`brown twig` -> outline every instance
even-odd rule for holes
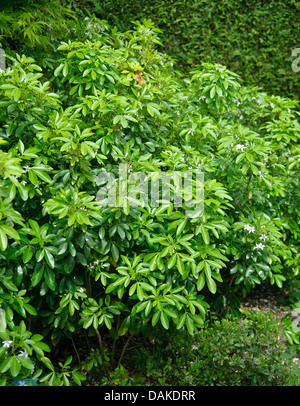
[[[74,349],[78,360],[78,363],[81,363],[80,357],[78,352],[74,341],[72,336],[71,334],[71,339],[73,346]]]
[[[131,333],[127,340],[124,346],[118,362],[118,366],[120,366],[122,360],[126,349],[133,335]]]
[[[98,329],[96,327],[95,329],[96,334],[98,341],[99,347],[102,355],[104,355],[104,349],[101,335]]]

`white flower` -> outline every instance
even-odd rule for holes
[[[23,357],[28,358],[28,352],[27,354],[26,350],[21,351],[19,352],[19,356],[25,356]]]
[[[255,244],[257,245],[253,248],[256,249],[263,250],[265,247],[266,246],[260,243],[259,244]]]
[[[267,238],[268,237],[264,234],[263,234],[259,237],[261,241],[262,240],[265,242]]]
[[[28,386],[30,385],[37,386],[37,381],[30,379],[21,379],[23,380],[14,381],[13,383],[18,386]]]
[[[13,341],[7,340],[8,341],[3,341],[2,344],[3,347],[9,348],[11,346],[9,345],[13,343]]]
[[[271,108],[273,109],[275,106],[273,103],[270,103]]]
[[[254,233],[255,231],[255,227],[254,226],[252,227],[248,225],[245,225],[244,228],[246,230],[250,233]]]
[[[18,380],[17,386],[28,386],[28,384],[26,380],[20,380],[19,382]]]
[[[236,150],[240,150],[243,151],[246,147],[246,146],[241,144],[237,144],[235,147]]]

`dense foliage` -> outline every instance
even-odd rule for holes
[[[156,50],[160,44],[159,31],[150,20],[136,23],[133,31],[120,32],[92,16],[81,22],[81,40],[66,40],[42,63],[28,55],[12,53],[7,55],[7,69],[0,72],[0,273],[0,360],[1,384],[10,384],[14,380],[30,379],[54,385],[80,384],[86,377],[69,357],[57,369],[51,361],[52,351],[62,339],[68,339],[77,352],[74,339],[80,335],[97,340],[99,347],[88,360],[87,371],[95,363],[108,373],[121,362],[129,342],[134,337],[152,338],[158,329],[187,331],[191,336],[205,325],[209,312],[239,315],[239,305],[245,294],[258,284],[267,283],[282,288],[286,280],[294,280],[299,272],[300,209],[299,201],[300,128],[296,102],[279,96],[271,96],[254,87],[245,86],[237,75],[222,65],[203,63],[184,76],[175,70],[175,62],[168,56]],[[131,192],[134,186],[132,178],[119,178],[120,164],[126,165],[128,173],[168,173],[201,171],[204,175],[204,211],[187,217],[188,204],[162,203],[156,208],[145,198],[145,205],[136,205],[132,197],[120,193],[116,207],[98,204],[98,190],[113,190],[114,185],[108,175],[104,183],[103,175],[113,174],[118,187],[125,184]],[[169,180],[172,200],[178,193],[176,176]],[[298,335],[291,330],[289,338],[299,344]],[[194,187],[189,197],[196,197]]]
[[[46,48],[51,48],[53,42],[59,39],[63,39],[67,32],[70,33],[70,24],[74,23],[75,16],[71,9],[63,6],[60,1],[54,0],[49,1],[24,0],[20,1],[9,1],[0,5],[0,41],[6,49],[16,49],[20,52],[31,48],[31,53],[35,47]]]
[[[195,339],[187,340],[186,336],[181,333],[173,333],[171,340],[165,340],[162,333],[157,336],[155,356],[152,355],[153,349],[148,347],[144,348],[134,359],[135,363],[145,365],[148,374],[155,375],[160,382],[190,386],[282,386],[298,385],[299,371],[292,362],[287,360],[287,352],[284,345],[279,338],[283,325],[270,314],[251,312],[243,310],[244,318],[240,319],[216,321],[213,327],[209,327],[201,330]]]
[[[201,62],[220,63],[237,73],[249,84],[262,86],[263,90],[273,94],[279,94],[298,99],[300,94],[298,73],[292,70],[292,60],[297,58],[291,54],[293,50],[299,48],[300,40],[300,14],[299,3],[294,0],[270,0],[266,1],[254,0],[249,1],[233,0],[220,1],[204,0],[141,0],[137,1],[113,0],[90,0],[85,2],[96,14],[121,30],[126,30],[132,28],[132,21],[150,18],[154,21],[155,25],[163,31],[164,39],[163,50],[177,59],[179,68],[188,71],[190,67]]]

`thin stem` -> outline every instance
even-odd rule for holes
[[[89,273],[85,272],[85,276],[87,284],[87,288],[88,296],[90,297],[92,296],[91,281],[91,277]]]
[[[115,337],[114,342],[113,340],[112,350],[112,354],[114,354],[115,350],[116,341],[118,337]]]
[[[99,329],[95,329],[96,334],[97,336],[99,347],[101,351],[102,355],[104,355],[104,349],[101,336],[99,331],[97,330]]]
[[[78,352],[74,341],[72,336],[71,334],[71,339],[73,346],[74,349],[78,360],[78,363],[81,363],[80,357]]]
[[[84,333],[86,341],[89,351],[91,350],[91,348],[88,337],[86,333],[86,331],[84,331]]]
[[[100,349],[102,355],[104,356],[104,348],[100,332],[99,333],[98,329],[95,329],[95,330],[97,337]],[[107,376],[110,382],[110,370],[106,365],[105,367],[107,374]]]
[[[232,275],[230,281],[229,285],[229,289],[230,289],[234,280],[236,276],[234,275]]]
[[[122,360],[126,349],[130,341],[133,336],[132,333],[128,338],[124,346],[118,362],[118,366],[120,366]]]
[[[28,320],[27,330],[31,331],[32,317],[30,314],[27,320]]]
[[[116,342],[119,336],[117,335],[114,339],[112,347],[112,356],[111,361],[113,365],[114,360],[114,356],[115,350]],[[118,333],[120,322],[120,314],[117,319],[117,324],[116,329],[118,335]]]

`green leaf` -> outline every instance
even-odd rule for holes
[[[177,259],[177,268],[180,274],[183,275],[184,275],[185,270],[185,266],[183,261],[182,260],[178,254]]]
[[[207,230],[203,225],[201,229],[201,234],[205,243],[205,244],[209,244],[209,234]]]
[[[45,252],[45,259],[48,265],[53,269],[55,265],[55,261],[53,256],[46,247],[44,250]]]
[[[10,367],[13,361],[13,357],[7,357],[4,361],[1,366],[1,372],[3,373],[7,371],[7,370],[11,368]]]
[[[211,278],[211,269],[209,264],[208,261],[204,261],[204,269],[205,275],[209,278]]]
[[[18,183],[17,186],[21,199],[25,201],[28,199],[28,190],[22,183]]]
[[[102,226],[99,230],[99,238],[102,240],[104,238],[105,234],[105,228],[103,227]]]
[[[116,245],[112,243],[111,249],[111,253],[113,258],[115,262],[117,262],[119,258],[119,251]]]
[[[186,218],[185,220],[180,223],[177,228],[176,235],[182,234],[181,233],[183,230],[187,222]]]
[[[118,226],[117,230],[118,228],[118,233],[122,240],[123,239],[124,239],[126,235],[124,229],[122,227]]]
[[[71,214],[68,220],[68,226],[72,226],[75,222],[77,218],[77,212],[75,212]]]
[[[18,356],[17,359],[21,365],[30,370],[33,370],[34,369],[34,365],[32,361],[28,358],[24,356]]]
[[[210,277],[206,275],[206,281],[209,289],[211,293],[215,294],[216,293],[216,289],[217,289],[215,281]]]
[[[44,272],[44,266],[40,267],[37,267],[33,273],[31,279],[31,286],[33,287],[37,285],[40,282]]]
[[[19,373],[21,369],[21,365],[17,358],[18,357],[13,356],[12,359],[11,365],[10,366],[10,370],[13,377],[16,377]]]
[[[16,240],[19,240],[20,238],[18,232],[13,228],[9,226],[2,224],[4,225],[1,225],[2,230],[9,236]]]
[[[125,334],[128,330],[130,326],[130,316],[129,316],[125,318],[122,323],[118,331],[118,335],[121,336]]]
[[[128,200],[129,199],[125,199],[123,205],[123,209],[125,214],[128,215],[129,215],[130,211],[130,204]]]
[[[66,77],[68,73],[69,69],[68,71],[68,66],[66,63],[63,67],[63,76]]]
[[[145,316],[147,317],[149,314],[152,308],[152,302],[149,300],[145,308]]]
[[[54,71],[54,76],[58,76],[60,72],[61,72],[64,67],[64,64],[61,63]]]
[[[32,169],[29,169],[28,176],[31,183],[35,186],[38,184],[38,179],[35,173]]]
[[[2,279],[2,281],[1,281],[5,287],[9,290],[14,291],[18,291],[18,289],[12,281],[6,279]]]
[[[38,170],[33,168],[34,171],[37,176],[44,181],[51,184],[52,180],[49,175],[45,172],[41,170]]]
[[[87,318],[84,323],[83,326],[83,328],[88,329],[86,328],[90,327],[93,322],[93,320],[95,316],[90,316],[92,317]]]
[[[26,311],[30,314],[33,315],[37,315],[37,313],[33,306],[32,306],[27,303],[23,303],[23,306]]]
[[[202,290],[205,284],[205,274],[202,272],[199,276],[198,280],[197,281],[197,289],[198,291]]]
[[[5,332],[6,328],[6,319],[5,312],[4,310],[0,308],[0,332]]]
[[[85,380],[88,378],[83,374],[81,373],[76,371],[72,371],[72,376],[75,382],[79,385],[81,385],[81,381]]]
[[[4,232],[1,227],[0,230],[0,248],[3,252],[7,248],[8,242],[7,236],[5,232]]]
[[[56,287],[55,275],[53,271],[50,269],[46,267],[44,272],[44,276],[47,284],[50,289],[54,291]]]
[[[169,319],[167,315],[164,311],[161,311],[160,314],[160,320],[162,325],[165,329],[169,329]]]
[[[194,331],[194,325],[193,321],[189,315],[187,315],[186,320],[186,324],[189,334],[193,335]]]
[[[154,327],[156,325],[160,318],[160,313],[162,312],[158,311],[153,315],[152,320],[152,326]]]
[[[38,250],[36,253],[36,261],[38,262],[42,261],[42,260],[44,257],[45,253],[45,249],[40,249],[42,250]]]
[[[240,162],[244,157],[245,157],[246,153],[242,153],[238,155],[236,159],[236,163]]]
[[[23,253],[22,260],[23,258],[23,263],[28,263],[31,259],[33,255],[33,251],[31,247],[29,245],[27,248],[26,246],[26,250]]]
[[[184,325],[186,321],[187,314],[185,312],[180,318],[178,321],[177,325],[177,329],[181,329]]]
[[[170,269],[175,265],[177,259],[177,255],[175,254],[174,254],[169,258],[168,263],[167,265],[169,270]]]

